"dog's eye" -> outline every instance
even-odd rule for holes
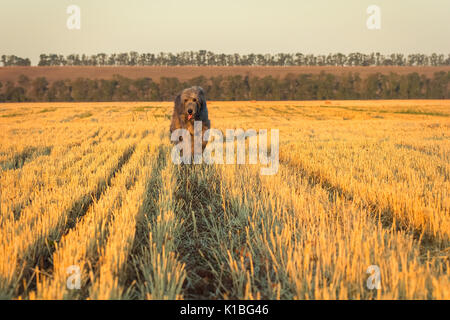
[[[188,100],[189,99],[184,99],[185,104]]]
[[[197,99],[195,98],[192,100],[195,102],[197,102]]]

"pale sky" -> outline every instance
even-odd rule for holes
[[[0,9],[0,54],[13,54],[23,57],[29,57],[36,65],[40,53],[56,53],[66,55],[72,53],[113,53],[134,51],[141,52],[175,52],[204,49],[222,53],[257,53],[298,52],[319,54],[360,52],[403,53],[450,53],[450,0],[243,0],[31,0],[3,0]],[[381,7],[381,30],[369,30],[365,24],[369,16],[366,12],[368,6],[373,4]],[[78,5],[81,10],[81,30],[69,30],[65,24],[69,16],[66,11],[70,4]]]

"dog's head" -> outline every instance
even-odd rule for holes
[[[204,106],[206,106],[206,102],[204,92],[201,87],[196,86],[183,90],[177,97],[175,101],[175,105],[178,109],[180,116],[184,118],[186,122],[191,121],[193,122],[195,119],[199,120],[200,114]]]

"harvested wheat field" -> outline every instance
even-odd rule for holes
[[[280,129],[280,165],[277,175],[260,176],[260,165],[176,165],[172,164],[169,131],[172,103],[48,103],[0,105],[0,211],[0,298],[9,299],[450,299],[450,101],[353,101],[209,102],[208,106],[213,128]],[[367,285],[368,267],[379,266],[381,287],[370,290]]]

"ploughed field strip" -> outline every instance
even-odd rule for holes
[[[172,103],[10,104],[3,106],[0,112],[16,116],[0,117],[0,190],[0,297],[11,299],[427,299],[450,299],[450,196],[450,132],[449,101],[424,101],[210,102],[208,106],[213,129],[280,129],[280,166],[276,175],[262,176],[259,170],[266,165],[230,164],[173,165],[168,132]],[[368,268],[373,265],[380,269],[381,289],[368,290]]]

